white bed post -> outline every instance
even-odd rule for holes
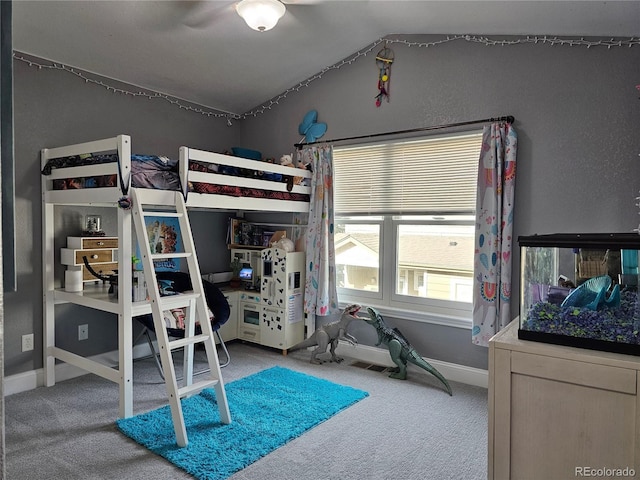
[[[42,174],[41,179],[42,186],[41,190],[42,200],[42,224],[43,234],[42,239],[43,270],[42,274],[43,282],[43,312],[44,320],[43,343],[43,356],[44,382],[46,386],[53,386],[55,383],[55,358],[51,351],[55,344],[54,277],[54,262],[46,260],[54,258],[54,240],[55,236],[54,223],[54,205],[47,202],[46,193],[48,190],[46,187],[47,177]],[[41,149],[41,167],[43,168],[48,160],[48,149]]]
[[[131,242],[132,244],[131,211],[118,208],[118,222],[119,226],[118,239],[118,293],[120,309],[118,316],[119,355],[120,391],[120,417],[125,418],[133,416],[133,393],[132,384],[133,370],[132,366],[133,354],[133,344],[132,297]]]
[[[179,149],[179,175],[183,196],[183,197],[187,202],[188,189],[189,161],[189,148],[182,145]]]
[[[119,407],[120,417],[125,418],[133,416],[133,336],[132,305],[132,210],[118,207],[118,285],[119,311],[118,315],[119,357],[120,391]],[[121,177],[129,193],[131,165],[131,142],[128,136],[120,135],[118,139],[118,154],[120,159]]]

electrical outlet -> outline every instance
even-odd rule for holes
[[[22,336],[22,352],[31,351],[34,349],[34,334],[27,334]]]
[[[88,324],[78,325],[78,340],[80,341],[89,339],[88,338]]]

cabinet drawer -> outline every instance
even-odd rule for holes
[[[67,237],[67,248],[84,249],[116,248],[118,248],[118,237]]]
[[[112,249],[78,250],[65,248],[61,248],[61,263],[65,265],[72,265],[79,266],[84,265],[83,256],[86,256],[90,264],[109,263],[116,261],[115,252],[117,251]]]
[[[104,263],[91,267],[98,273],[104,275],[115,275],[118,268],[118,263]],[[83,267],[82,269],[83,273],[83,281],[98,281],[100,280],[90,273],[88,269]]]
[[[245,325],[238,325],[238,338],[248,341],[259,343],[260,341],[260,333],[259,329],[252,328]]]
[[[83,257],[86,256],[90,264],[113,262],[113,250],[80,250],[76,251],[75,258],[76,264],[80,265],[84,264]]]
[[[540,355],[531,354],[520,352],[512,352],[511,359],[511,371],[515,373],[574,384],[635,395],[637,391],[636,380],[636,370],[592,363],[582,362]]]

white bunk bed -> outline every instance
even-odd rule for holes
[[[72,166],[57,165],[42,175],[43,263],[44,362],[45,384],[49,386],[55,385],[55,360],[58,359],[114,382],[119,385],[119,417],[133,416],[132,364],[133,360],[133,317],[151,312],[149,302],[132,302],[132,270],[131,266],[133,225],[131,209],[121,208],[132,188],[138,188],[133,181],[131,139],[127,134],[114,137],[96,141],[41,150],[41,158],[43,173],[52,159],[79,157],[104,153],[117,154],[117,162]],[[185,147],[180,147],[177,169],[187,208],[283,212],[308,212],[310,190],[309,186],[296,186],[288,193],[286,183],[220,174],[212,171],[222,165],[237,169],[253,170],[310,179],[311,173],[307,171]],[[55,239],[54,210],[55,205],[110,207],[117,209],[118,267],[117,297],[108,293],[108,286],[101,283],[87,284],[81,292],[68,292],[61,288],[55,277],[56,244]],[[71,303],[112,313],[118,316],[118,367],[112,367],[63,349],[55,345],[56,303]],[[66,179],[91,178],[110,178],[106,187],[59,189]],[[147,189],[146,196],[152,195],[158,205],[171,203],[175,191]],[[197,193],[208,189],[207,184],[232,191],[236,196],[214,193]],[[261,195],[257,198],[241,196],[250,192],[246,189]],[[191,162],[197,162],[200,171],[190,170]],[[289,193],[293,193],[298,200],[289,199]]]

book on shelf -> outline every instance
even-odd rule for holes
[[[143,271],[133,271],[132,278],[132,300],[135,302],[140,302],[149,300],[149,295],[147,286],[147,279],[146,279]],[[177,295],[177,293],[174,289],[174,281],[165,279],[157,279],[158,289],[161,296],[168,296]]]
[[[253,224],[243,219],[230,217],[227,235],[227,241],[228,245],[245,246],[262,247],[264,243],[264,238],[263,229],[259,226]]]
[[[132,301],[139,302],[147,300],[148,296],[147,285],[143,271],[133,271],[132,285],[133,295]]]

